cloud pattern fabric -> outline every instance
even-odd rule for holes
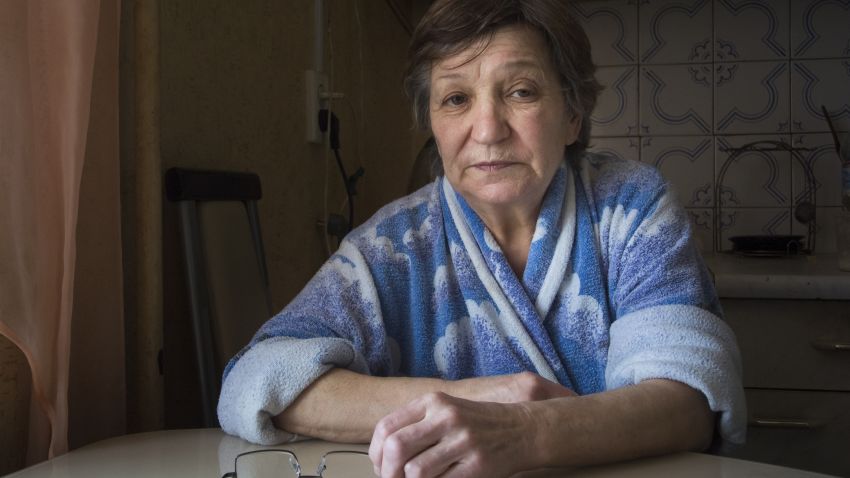
[[[652,378],[666,378],[683,382],[703,392],[718,415],[720,436],[732,442],[742,442],[745,434],[745,411],[739,354],[733,333],[720,318],[721,310],[708,273],[693,244],[687,219],[655,169],[642,164],[589,153],[574,161],[565,161],[546,192],[522,277],[518,277],[481,219],[444,178],[385,207],[349,235],[298,296],[259,330],[250,344],[231,360],[225,371],[218,411],[222,429],[256,443],[271,444],[290,440],[293,436],[272,426],[271,418],[284,410],[310,383],[335,366],[370,375],[436,377],[450,380],[531,371],[583,394],[600,392]]]

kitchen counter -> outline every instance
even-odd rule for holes
[[[734,332],[740,348],[743,371],[742,379],[747,400],[748,418],[747,444],[729,451],[729,456],[841,476],[850,476],[850,455],[846,452],[850,439],[850,303],[850,272],[838,270],[837,254],[770,258],[758,258],[729,254],[715,254],[704,257],[713,273],[725,320]]]
[[[768,257],[749,257],[728,253],[704,254],[704,260],[713,274],[718,295],[722,298],[808,299],[831,300],[850,300],[850,272],[842,271],[838,268],[838,259],[836,254],[825,254],[809,256]]]

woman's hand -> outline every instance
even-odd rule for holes
[[[477,401],[484,401],[504,403],[515,403],[576,396],[575,392],[559,384],[546,379],[535,373],[529,372],[523,372],[515,374],[474,378],[455,382],[463,390],[456,394],[449,392],[449,394]]]
[[[529,419],[527,407],[520,405],[525,402],[575,396],[573,391],[531,372],[516,374],[473,378],[452,382],[446,393],[429,393],[384,417],[375,428],[370,447],[370,456],[380,477],[481,476],[508,476],[527,467],[521,465],[531,450],[529,428],[533,422]]]
[[[372,437],[369,454],[378,476],[386,478],[459,477],[496,477],[509,476],[518,471],[532,467],[532,439],[534,432],[528,410],[523,403],[499,403],[470,401],[442,393],[429,393],[411,402],[380,420]]]

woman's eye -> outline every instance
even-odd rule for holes
[[[532,97],[534,94],[533,90],[520,88],[520,89],[515,90],[510,94],[513,96],[519,98],[528,98]]]
[[[444,103],[451,106],[460,106],[467,102],[467,96],[460,94],[455,94],[450,96],[446,99]]]

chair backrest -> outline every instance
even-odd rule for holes
[[[204,425],[211,427],[217,426],[216,407],[222,372],[228,360],[247,344],[260,325],[270,317],[272,312],[267,269],[261,236],[257,202],[262,196],[259,178],[256,174],[215,171],[203,171],[172,168],[166,172],[165,182],[167,198],[177,203],[192,315],[193,330],[198,362]]]

